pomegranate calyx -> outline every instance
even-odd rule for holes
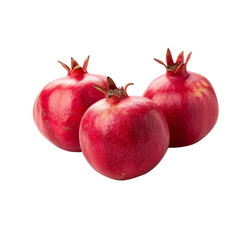
[[[80,66],[79,65],[75,66],[72,70],[72,71],[76,69],[84,69]]]
[[[171,65],[174,64],[174,63],[170,49],[168,47],[166,55],[166,61],[167,65]]]
[[[187,57],[186,61],[185,62],[186,67],[191,56],[192,52],[190,52]]]
[[[93,85],[93,87],[101,92],[107,97],[107,93],[105,89],[103,87],[95,85]]]
[[[127,94],[127,90],[128,86],[133,85],[133,83],[129,83],[124,86],[126,87],[121,87],[117,88],[117,87],[113,80],[109,77],[107,77],[107,92],[103,87],[99,86],[93,85],[94,88],[100,91],[109,99],[115,96],[119,98],[128,96]]]
[[[167,68],[168,71],[176,72],[176,71],[180,65],[183,65],[183,63],[176,63],[174,64],[168,65]]]
[[[191,51],[188,55],[184,64],[184,53],[183,51],[179,54],[175,63],[174,63],[170,49],[168,47],[166,55],[166,61],[167,65],[162,61],[158,59],[154,58],[154,60],[161,64],[165,67],[168,72],[171,72],[175,74],[180,73],[185,74],[186,72],[186,68],[189,60],[191,56]]]
[[[70,69],[65,63],[64,63],[60,61],[58,61],[69,73]]]
[[[164,65],[167,70],[167,65],[162,61],[158,59],[154,58],[154,60],[163,65],[163,67]]]
[[[107,95],[109,99],[110,98],[114,96],[117,96],[119,98],[123,96],[128,96],[127,92],[126,91],[129,85],[134,85],[133,83],[130,83],[126,84],[124,88],[122,87],[117,88],[115,89],[111,89],[109,90]]]
[[[176,62],[177,63],[184,63],[184,52],[182,51],[178,56]]]
[[[79,65],[75,59],[71,57],[71,68],[72,70],[77,66]]]
[[[110,89],[111,90],[117,89],[117,87],[114,81],[109,77],[107,77],[107,91],[108,93]]]
[[[116,85],[113,80],[109,77],[107,77],[107,88],[108,92],[107,93],[107,97],[110,98],[114,96],[117,96],[119,98],[123,96],[128,96],[126,91],[129,85],[133,85],[133,83],[130,83],[126,84],[124,88],[122,87],[117,88]]]
[[[68,76],[72,75],[73,74],[78,74],[83,75],[81,74],[87,73],[87,68],[90,56],[88,56],[84,62],[83,67],[80,66],[75,59],[71,57],[71,69],[64,63],[60,61],[58,61],[68,72]]]
[[[83,69],[86,73],[87,71],[87,69],[90,56],[88,56],[84,62],[83,67]]]
[[[127,95],[127,91],[126,93],[127,88],[131,85],[134,85],[134,83],[127,83],[124,88],[125,95]]]
[[[110,98],[114,96],[117,96],[119,98],[123,95],[125,95],[124,90],[124,88],[122,87],[120,88],[114,89],[110,89],[108,92],[107,96],[109,97],[107,98]]]

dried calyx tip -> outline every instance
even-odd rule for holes
[[[107,96],[107,92],[103,87],[95,85],[93,85],[93,87],[101,92],[106,96]]]
[[[79,65],[75,59],[71,57],[71,68],[72,70],[77,66]]]
[[[60,61],[58,61],[69,73],[70,69],[65,63],[64,63]]]
[[[89,54],[88,56],[84,62],[83,67],[84,70],[87,71],[88,64],[90,56]]]
[[[78,65],[76,66],[71,70],[78,69],[82,69],[82,67]]]
[[[69,73],[76,69],[82,69],[83,71],[83,73],[87,73],[87,68],[90,56],[88,56],[84,62],[83,67],[80,66],[76,60],[72,57],[71,58],[71,69],[64,63],[60,61],[58,61]]]
[[[116,96],[120,98],[124,93],[124,91],[123,87],[122,87],[115,89],[111,89],[109,90],[107,96],[108,94],[108,98],[110,98],[114,96]]]
[[[93,87],[102,92],[106,97],[110,98],[114,96],[117,96],[119,98],[122,96],[128,96],[126,91],[128,87],[128,86],[133,85],[133,83],[129,83],[124,86],[126,87],[121,87],[117,88],[113,80],[109,77],[107,77],[107,92],[103,87],[99,86],[93,85]]]
[[[169,65],[168,64],[167,69],[172,71],[175,72],[177,70],[178,66],[182,64],[183,63],[177,63],[173,64]]]
[[[184,67],[185,69],[191,56],[191,54],[192,52],[189,53],[184,64],[184,52],[182,51],[178,56],[176,62],[173,61],[172,55],[170,50],[168,47],[166,55],[166,64],[162,61],[158,59],[154,58],[154,60],[163,65],[168,71],[172,71],[172,72],[176,73],[181,69]]]

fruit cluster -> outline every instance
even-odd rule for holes
[[[34,106],[33,112],[34,120],[39,130],[47,139],[60,148],[70,151],[82,151],[89,164],[98,172],[110,178],[120,180],[130,179],[146,173],[155,167],[161,160],[169,147],[178,147],[190,145],[197,142],[209,133],[216,123],[218,116],[218,104],[215,92],[211,84],[206,78],[199,74],[187,71],[186,67],[191,55],[187,56],[185,63],[182,51],[174,63],[171,53],[168,48],[166,58],[166,64],[156,58],[155,60],[166,67],[166,73],[154,80],[148,87],[143,96],[128,96],[127,91],[128,86],[134,83],[128,83],[123,87],[117,88],[113,80],[109,77],[87,73],[89,57],[85,60],[82,68],[72,57],[71,62],[71,70],[65,63],[59,62],[68,72],[68,76],[53,81],[46,85],[37,97]]]

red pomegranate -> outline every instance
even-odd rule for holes
[[[91,106],[84,115],[80,124],[79,134],[82,151],[90,165],[98,172],[110,178],[120,180],[130,179],[146,173],[155,167],[160,161],[166,152],[169,144],[169,130],[164,116],[155,104],[150,100],[144,97],[127,96],[126,89],[131,83],[118,89],[110,77],[108,80],[107,93],[103,87],[97,86],[93,86],[105,94],[106,98],[99,101]]]
[[[91,85],[102,85],[103,87],[107,87],[107,81],[105,76],[90,74],[87,71],[89,56],[85,61],[82,68],[72,57],[71,62],[71,69],[65,64],[61,62],[60,63],[68,72],[68,76],[53,81],[46,85],[35,100],[33,111],[34,120],[41,133],[51,142],[60,148],[70,151],[81,151],[79,143],[79,125],[82,117],[86,110],[95,102],[103,98],[102,94],[94,89]]]
[[[184,59],[183,52],[180,53],[175,63],[174,62],[169,48],[167,51],[166,58],[167,66],[161,60],[154,59],[159,63],[165,66],[167,72],[153,81],[148,87],[143,96],[153,100],[164,114],[167,120],[170,132],[170,147],[178,147],[190,145],[197,142],[209,133],[216,123],[218,116],[218,103],[216,95],[210,82],[206,78],[199,74],[187,71],[186,67],[191,55],[191,52],[187,57],[185,64]]]

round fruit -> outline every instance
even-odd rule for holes
[[[170,147],[177,147],[186,146],[197,142],[200,140],[210,132],[216,123],[218,116],[218,103],[216,95],[210,82],[206,78],[199,74],[187,71],[186,67],[192,53],[188,55],[185,64],[182,51],[174,64],[170,50],[168,48],[166,58],[167,66],[161,60],[154,59],[159,63],[165,66],[167,72],[153,81],[148,87],[143,96],[147,97],[156,103],[161,111],[163,112],[167,120],[170,132]]]
[[[51,142],[60,148],[70,151],[81,151],[79,140],[79,125],[82,117],[86,110],[95,102],[103,98],[102,94],[94,89],[92,86],[96,84],[106,87],[107,85],[106,77],[100,75],[90,74],[87,72],[87,68],[89,57],[85,61],[83,67],[80,67],[78,63],[72,58],[71,61],[71,69],[65,64],[61,62],[60,63],[68,72],[68,76],[53,81],[46,85],[35,100],[33,111],[34,120],[40,132]]]
[[[131,83],[126,85],[125,88],[117,88],[111,78],[107,78],[108,83],[107,92],[101,86],[93,86],[97,89],[104,93],[106,98],[99,101],[91,106],[84,115],[80,124],[79,136],[83,153],[90,165],[98,172],[110,178],[120,180],[130,179],[146,173],[155,167],[163,157],[167,150],[169,143],[169,130],[164,116],[155,104],[149,99],[143,97],[127,96],[126,89]]]

